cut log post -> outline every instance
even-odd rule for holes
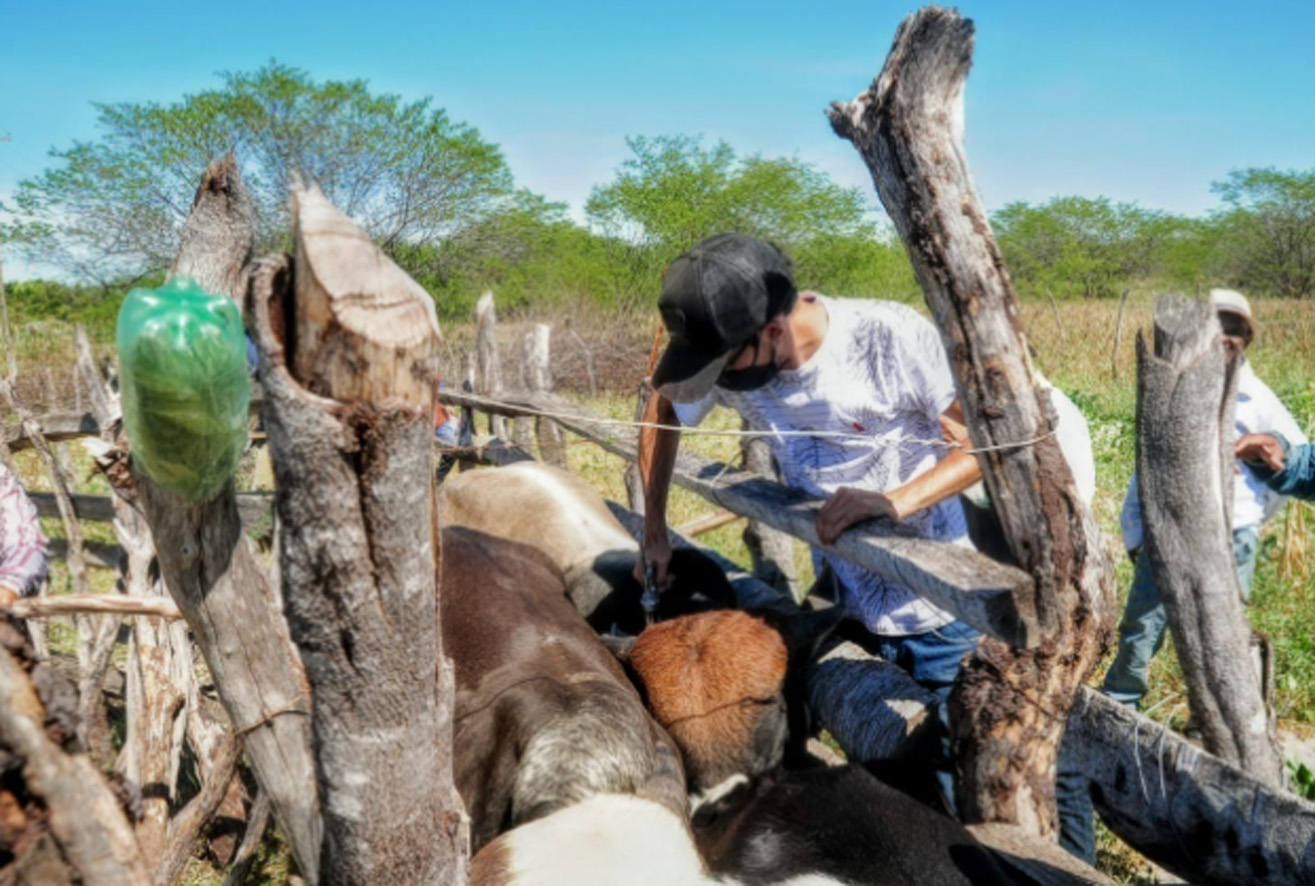
[[[1090,780],[1092,800],[1103,821],[1115,834],[1158,865],[1199,886],[1263,882],[1272,886],[1307,886],[1315,881],[1315,805],[1247,775],[1241,770],[1200,749],[1172,731],[1089,689],[1083,689],[1068,716],[1074,755]]]
[[[116,477],[120,495],[137,498],[154,540],[161,576],[200,647],[235,731],[243,738],[256,778],[267,792],[299,868],[312,883],[317,882],[321,838],[309,718],[310,698],[303,670],[263,568],[242,529],[232,482],[213,499],[203,503],[185,502],[135,470],[133,478]],[[230,154],[209,164],[202,177],[172,273],[192,276],[205,291],[240,297],[245,291],[246,269],[254,233],[253,207],[239,175],[235,158]]]
[[[959,398],[993,504],[1014,558],[1034,579],[1036,609],[1043,635],[1036,650],[1019,650],[987,638],[965,667],[950,702],[960,779],[957,798],[964,821],[1012,823],[1038,835],[1053,835],[1057,829],[1053,790],[1058,749],[1069,704],[1105,648],[1114,607],[1114,576],[1103,538],[1076,488],[1053,431],[1055,420],[1047,400],[1036,388],[1020,322],[1018,303],[970,175],[963,146],[963,88],[973,49],[973,24],[953,11],[928,6],[902,22],[879,78],[850,104],[834,104],[829,115],[836,133],[854,143],[871,171],[878,194],[901,237],[948,352]]]
[[[519,391],[532,391],[530,379],[534,345],[533,333],[527,331],[522,339],[521,356],[519,367]],[[528,450],[533,448],[535,418],[530,416],[521,416],[512,421],[511,438],[516,445]]]
[[[752,519],[744,529],[743,540],[751,555],[754,574],[765,582],[798,599],[802,590],[794,563],[794,545],[792,536]],[[751,436],[742,438],[741,447],[743,469],[780,482],[769,446],[761,437]],[[743,429],[748,429],[748,422],[743,422]]]
[[[280,525],[279,560],[286,613],[312,688],[317,780],[323,804],[325,836],[320,870],[323,883],[465,883],[468,824],[452,778],[454,673],[441,645],[435,583],[438,547],[431,437],[440,338],[433,300],[316,189],[294,190],[295,272],[281,256],[262,261],[253,277],[248,313],[259,348]]]
[[[1040,641],[1039,623],[1031,602],[1034,591],[1033,579],[1020,570],[953,544],[912,536],[907,529],[881,521],[868,521],[846,531],[833,547],[841,555],[880,575],[903,584],[967,623],[1013,646],[1027,647]],[[678,455],[672,481],[721,507],[758,520],[813,545],[821,544],[816,533],[816,515],[823,501],[735,467],[702,458],[684,448]],[[630,461],[637,455],[633,434],[616,434],[614,424],[558,396],[525,397],[511,394],[496,402],[465,393],[443,391],[444,403],[511,415],[549,410],[564,428],[596,443],[603,449]]]
[[[504,389],[496,337],[496,313],[495,300],[492,291],[485,291],[476,304],[476,375],[475,391],[494,399],[502,395]],[[490,416],[490,435],[506,439],[508,435],[503,416]]]
[[[551,327],[547,324],[536,324],[529,342],[530,346],[527,361],[528,389],[535,393],[547,393],[552,391],[552,380],[550,351]],[[542,460],[559,468],[568,469],[565,446],[561,429],[553,420],[537,416],[534,420],[536,435]]]
[[[1281,784],[1281,758],[1250,648],[1250,639],[1232,552],[1231,509],[1236,462],[1233,455],[1236,366],[1226,359],[1217,318],[1209,304],[1167,294],[1155,302],[1153,354],[1143,335],[1138,335],[1137,468],[1146,548],[1156,585],[1162,596],[1188,692],[1189,704],[1208,750],[1259,780],[1275,786]]]

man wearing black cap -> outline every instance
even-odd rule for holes
[[[837,299],[795,290],[789,259],[774,245],[746,235],[724,234],[704,240],[671,264],[664,277],[659,307],[671,340],[654,373],[648,420],[663,425],[697,425],[716,404],[732,408],[766,438],[789,486],[828,499],[816,518],[822,544],[831,545],[845,528],[870,517],[884,516],[901,521],[922,536],[970,546],[963,512],[956,494],[980,479],[975,458],[945,444],[941,421],[963,422],[944,348],[935,326],[907,306],[882,301]],[[980,634],[904,587],[822,550],[814,552],[815,563],[828,562],[838,579],[841,605],[871,632],[878,652],[943,699]],[[670,556],[666,523],[666,498],[679,440],[678,430],[642,430],[646,512],[645,558],[654,565],[661,585]]]

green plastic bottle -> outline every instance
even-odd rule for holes
[[[245,334],[239,310],[231,298],[204,292],[192,278],[178,276],[158,289],[137,288],[128,293],[119,315],[116,334],[120,365],[121,394],[125,428],[135,463],[158,484],[190,501],[206,501],[219,492],[234,471],[247,443],[250,390],[246,360]]]

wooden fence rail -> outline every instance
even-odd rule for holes
[[[913,537],[901,529],[871,520],[844,533],[835,546],[838,553],[877,574],[903,584],[960,619],[1013,646],[1028,648],[1036,643],[1040,634],[1033,602],[1034,586],[1028,574],[970,550],[936,541]],[[814,524],[822,502],[758,475],[683,451],[678,458],[673,482],[728,510],[753,518],[814,545],[820,544]],[[545,394],[504,394],[497,400],[445,389],[440,395],[445,404],[510,417],[550,414],[560,425],[622,458],[632,459],[637,455],[634,441],[615,432],[613,424],[564,398]]]

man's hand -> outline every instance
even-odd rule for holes
[[[866,519],[884,516],[896,520],[901,519],[901,513],[895,502],[884,493],[842,486],[822,507],[817,514],[816,527],[820,541],[825,545],[832,545],[845,529]]]
[[[0,609],[9,609],[19,596],[18,592],[11,588],[0,584]]]
[[[1276,472],[1284,470],[1285,464],[1283,447],[1277,439],[1270,434],[1260,433],[1249,433],[1240,437],[1235,443],[1235,456],[1245,462],[1264,465]]]

